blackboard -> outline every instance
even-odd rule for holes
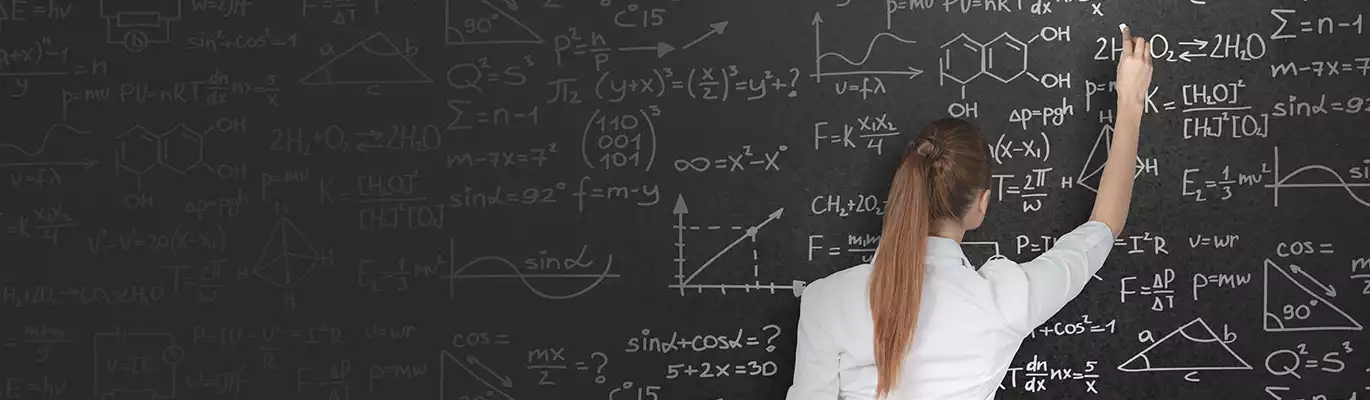
[[[1001,398],[1217,399],[1347,399],[1370,396],[1366,324],[1370,318],[1370,51],[1365,2],[1270,0],[945,0],[856,1],[542,0],[194,0],[116,1],[29,0],[0,2],[0,226],[0,322],[3,399],[592,399],[631,400],[778,399],[790,384],[799,296],[806,283],[865,261],[878,243],[883,200],[904,139],[927,120],[951,115],[979,123],[993,145],[995,181],[988,223],[967,236],[965,250],[977,263],[997,253],[1022,262],[1086,219],[1110,135],[1119,22],[1153,41],[1156,72],[1143,123],[1134,208],[1106,266],[1080,297],[1027,339],[1000,391]]]

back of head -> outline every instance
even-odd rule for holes
[[[877,397],[887,395],[897,383],[902,360],[911,344],[916,326],[925,268],[926,242],[933,220],[962,219],[975,203],[980,193],[989,188],[991,177],[987,142],[978,128],[968,121],[945,117],[925,125],[906,146],[889,192],[882,235],[869,286],[869,300],[874,321],[875,357],[878,374]]]

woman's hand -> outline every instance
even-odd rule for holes
[[[1148,42],[1142,37],[1131,37],[1129,28],[1122,24],[1123,50],[1117,66],[1116,89],[1118,96],[1118,105],[1120,113],[1125,109],[1133,109],[1140,111],[1148,94],[1152,73],[1152,65],[1151,48]]]

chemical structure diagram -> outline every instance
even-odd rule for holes
[[[945,86],[948,79],[965,86],[983,74],[1004,83],[1010,82],[1027,72],[1028,42],[1024,42],[1006,32],[985,43],[981,43],[963,33],[942,45],[942,55],[939,61],[939,84]]]
[[[184,175],[196,168],[202,166],[206,132],[198,132],[180,123],[161,133],[155,133],[140,125],[136,125],[115,137],[118,144],[115,149],[115,175],[130,174],[136,176],[139,188],[142,188],[142,176],[160,166],[178,175]]]

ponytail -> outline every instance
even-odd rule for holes
[[[980,131],[968,121],[944,117],[923,128],[918,137],[907,145],[889,192],[882,234],[869,285],[869,301],[874,323],[874,356],[878,374],[876,398],[887,397],[899,381],[901,367],[913,341],[919,313],[926,265],[927,242],[933,221],[963,218],[980,194],[989,187],[990,179],[988,148]]]
[[[876,397],[881,398],[888,395],[898,379],[904,357],[910,347],[917,321],[924,279],[926,243],[930,228],[930,190],[924,156],[907,154],[896,173],[889,193],[879,253],[876,257],[869,287],[869,299],[874,325],[874,356],[878,374]]]

